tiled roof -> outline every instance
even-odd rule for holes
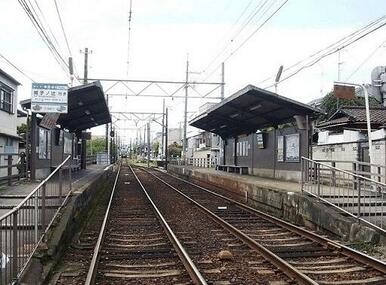
[[[333,126],[339,126],[351,124],[366,123],[366,111],[365,107],[361,106],[343,106],[328,120],[318,124],[318,127],[323,128]],[[386,108],[382,107],[370,107],[370,114],[371,124],[378,125],[386,125]]]
[[[366,122],[366,111],[365,107],[353,106],[355,107],[342,107],[341,110],[342,113],[352,118],[354,121],[359,122]],[[382,107],[373,107],[371,108],[370,109],[370,118],[372,123],[375,123],[382,124],[386,123],[386,108]]]

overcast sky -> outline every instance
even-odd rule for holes
[[[79,51],[86,47],[91,48],[89,78],[118,78],[168,80],[185,80],[186,59],[188,53],[193,80],[220,81],[219,65],[225,58],[225,97],[230,95],[250,83],[264,88],[272,84],[272,80],[259,84],[264,79],[275,74],[280,65],[288,66],[324,47],[386,13],[386,0],[289,0],[278,13],[241,48],[230,57],[234,50],[262,21],[258,14],[231,43],[231,34],[236,34],[247,15],[263,1],[255,0],[133,0],[132,29],[130,45],[129,69],[127,76],[128,24],[129,0],[57,0],[69,41],[78,74],[83,75],[83,56]],[[0,53],[7,57],[37,82],[68,83],[68,77],[55,61],[41,40],[17,0],[0,0]],[[303,102],[308,102],[328,92],[338,76],[338,55],[334,54],[289,80],[279,85],[278,94]],[[346,80],[362,61],[368,57],[386,38],[385,27],[341,52],[341,79]],[[111,101],[111,111],[141,111],[162,112],[162,99],[119,98]],[[68,54],[53,0],[35,0],[39,5],[45,18],[60,45],[60,53],[67,59]],[[374,54],[349,80],[358,83],[369,82],[370,72],[376,65],[384,65],[385,47],[380,47]],[[8,72],[23,84],[19,91],[19,100],[29,98],[31,82],[0,58],[0,68]],[[175,127],[182,121],[183,99],[167,100],[172,111],[170,125]],[[192,99],[189,103],[189,111],[197,111],[198,106],[207,101]],[[269,0],[266,7],[278,7],[284,0]],[[225,48],[223,52],[204,74],[205,67]],[[119,126],[128,127],[132,124],[120,120]],[[247,6],[244,17],[234,25]],[[97,128],[93,133],[102,134],[104,129]],[[137,85],[132,87],[138,92],[143,86]],[[134,132],[126,132],[126,136],[133,136]],[[158,129],[154,123],[153,130]]]

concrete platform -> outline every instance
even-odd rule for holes
[[[92,198],[91,192],[85,196],[82,196],[83,192],[99,186],[94,184],[102,178],[106,176],[107,171],[106,166],[96,165],[91,165],[88,169],[75,172],[72,176],[72,193],[70,197],[62,211],[65,212],[67,208],[72,206],[75,200],[81,205]],[[6,187],[0,190],[0,217],[10,211],[22,201],[40,183],[36,182],[21,181],[14,185]],[[34,242],[34,217],[33,213],[34,207],[34,203],[28,203],[21,209],[30,209],[30,212],[23,211],[18,217],[18,223],[17,227],[21,237],[18,246],[21,249],[26,248],[31,249]],[[0,249],[5,250],[5,254],[11,264],[13,258],[11,245],[12,221],[10,218],[0,224]],[[55,213],[63,200],[58,196],[49,194],[47,186],[46,206],[47,212],[47,223]],[[62,198],[68,194],[69,188],[63,187]],[[60,246],[57,239],[53,244],[58,247]],[[40,230],[41,217],[39,214],[38,221]],[[41,198],[39,197],[38,207],[41,208]],[[58,226],[53,225],[52,230],[58,230]],[[6,274],[0,270],[0,276]],[[59,187],[52,184],[56,189]],[[31,284],[38,284],[36,283],[28,283]],[[18,258],[22,258],[20,255]]]
[[[210,168],[200,168],[189,166],[185,166],[169,165],[167,170],[171,173],[192,181],[203,186],[209,186],[228,196],[258,209],[296,224],[329,231],[345,241],[354,242],[371,242],[385,244],[386,238],[383,234],[365,224],[359,224],[357,220],[339,212],[333,207],[301,191],[301,187],[300,183],[291,182],[254,176],[236,174],[220,171]],[[328,188],[321,190],[328,194],[329,189]]]

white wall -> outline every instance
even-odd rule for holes
[[[7,79],[0,75],[0,82],[1,82],[15,90],[14,92],[13,103],[13,114],[10,114],[4,111],[0,110],[0,132],[15,136],[17,135],[17,86],[13,83]]]

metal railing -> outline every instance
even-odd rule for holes
[[[359,161],[332,160],[325,160],[315,159],[315,161],[324,163],[333,167],[336,167],[340,169],[355,173],[356,174],[370,178],[379,182],[386,183],[386,165],[375,164]]]
[[[378,179],[371,179],[371,175],[364,176],[357,173],[352,172],[334,167],[323,162],[317,161],[302,157],[301,162],[301,187],[302,191],[306,192],[328,204],[337,208],[343,213],[369,225],[374,228],[386,233],[386,184],[378,181]]]
[[[8,185],[11,185],[13,180],[23,178],[21,177],[26,177],[27,174],[26,161],[25,159],[18,162],[20,155],[19,153],[0,153],[0,182],[3,181],[7,181]]]
[[[86,158],[86,165],[97,164],[97,155],[87,155]]]
[[[170,160],[170,163],[176,165],[188,165],[196,167],[205,168],[214,168],[217,164],[218,161],[217,158],[187,158],[186,162],[186,164],[184,160],[180,159],[174,159]]]
[[[15,282],[21,277],[31,258],[34,253],[45,238],[47,232],[59,211],[65,204],[71,192],[71,166],[67,162],[71,162],[69,155],[53,172],[36,187],[16,206],[9,210],[2,209],[0,219],[0,247],[1,259],[0,284],[9,284]]]

